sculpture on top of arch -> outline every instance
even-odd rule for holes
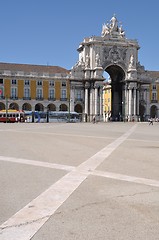
[[[101,35],[102,37],[109,36],[114,37],[112,36],[117,36],[121,38],[125,38],[125,33],[123,29],[121,23],[119,27],[118,25],[118,21],[115,15],[116,14],[114,14],[110,21],[110,23],[107,22],[107,24],[104,23],[102,27],[102,31]]]

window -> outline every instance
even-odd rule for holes
[[[3,84],[3,79],[0,79],[0,84]]]
[[[66,82],[64,80],[62,83],[62,87],[66,87]]]
[[[24,97],[26,98],[30,98],[30,89],[28,88],[24,88]]]
[[[49,97],[50,99],[54,99],[55,97],[55,90],[54,89],[50,89],[49,92]]]
[[[37,82],[37,86],[42,86],[42,80],[38,80]]]
[[[157,100],[157,97],[156,93],[152,93],[152,100]]]
[[[11,89],[11,97],[13,98],[17,98],[17,88],[13,87]]]
[[[80,100],[82,97],[81,90],[77,90],[77,100]]]
[[[155,90],[156,90],[156,86],[157,85],[153,84],[152,89]]]
[[[29,86],[30,85],[30,81],[29,80],[25,80],[24,83],[25,87],[27,84]]]
[[[62,89],[61,94],[61,98],[64,99],[66,98],[66,89]]]
[[[37,89],[37,97],[38,99],[42,99],[43,97],[42,89],[40,88],[41,89]]]
[[[17,84],[17,80],[15,79],[12,80],[12,85],[16,85]]]
[[[55,83],[54,84],[54,80],[52,80],[49,82],[49,86],[54,87]]]

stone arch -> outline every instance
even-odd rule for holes
[[[48,103],[47,109],[50,111],[56,111],[56,107],[55,104],[50,103],[49,105]]]
[[[82,113],[83,109],[81,105],[82,104],[76,104],[74,110],[76,111],[74,112],[81,113]]]
[[[29,111],[33,110],[32,109],[32,106],[28,103],[24,103],[22,106],[22,110]]]
[[[150,109],[150,116],[151,118],[155,118],[158,117],[157,114],[157,106],[156,105],[152,105]]]
[[[66,104],[62,104],[59,106],[59,110],[62,111],[68,111],[68,108]]]
[[[39,103],[38,102],[35,106],[35,111],[44,111],[44,107],[43,104]]]
[[[4,110],[5,108],[5,104],[2,102],[0,102],[0,110]]]
[[[9,108],[9,109],[13,109],[18,111],[19,109],[19,105],[18,104],[13,102],[14,103],[10,103]]]
[[[114,65],[108,65],[105,70],[109,75],[110,76],[111,92],[111,116],[113,120],[121,120],[124,116],[125,118],[125,108],[124,89],[125,81],[124,83],[125,77],[125,72],[123,68],[121,66],[112,64]]]

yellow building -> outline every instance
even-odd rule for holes
[[[0,110],[6,109],[6,106],[11,109],[21,110],[36,111],[44,111],[48,110],[53,111],[67,111],[69,106],[69,83],[68,78],[70,71],[58,66],[42,66],[38,65],[18,64],[4,63],[0,63]]]
[[[110,121],[111,113],[111,86],[109,82],[105,82],[103,88],[103,120],[107,122],[109,119]]]

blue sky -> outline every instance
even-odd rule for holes
[[[140,46],[139,55],[140,64],[145,66],[145,69],[159,71],[159,16],[158,12],[159,6],[159,0],[146,0],[134,0],[130,1],[126,0],[100,0],[96,1],[88,0],[82,0],[78,1],[72,0],[61,0],[57,1],[51,0],[0,0],[0,8],[1,12],[0,17],[0,30],[1,34],[0,43],[0,62],[21,63],[44,65],[49,65],[60,66],[69,69],[75,64],[78,59],[78,54],[77,49],[80,43],[85,37],[89,37],[93,35],[100,36],[102,29],[102,24],[110,20],[114,12],[119,22],[121,21],[126,34],[126,37],[132,39],[137,39]]]

